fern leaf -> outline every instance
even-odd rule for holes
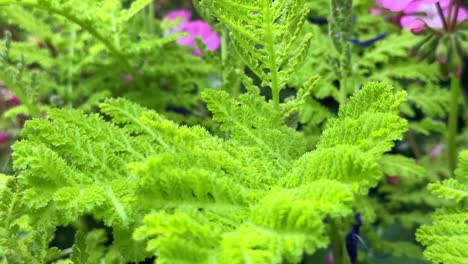
[[[284,124],[284,114],[291,105],[277,107],[273,102],[266,102],[254,85],[247,86],[248,91],[236,100],[230,98],[222,91],[206,90],[203,95],[216,120],[223,123],[221,128],[228,133],[229,138],[223,139],[211,135],[205,128],[180,126],[149,110],[123,99],[111,99],[100,106],[105,119],[97,114],[87,115],[75,110],[50,110],[47,119],[37,119],[27,122],[23,132],[24,139],[14,145],[14,164],[24,195],[24,202],[37,226],[51,227],[67,224],[86,214],[101,220],[114,231],[112,250],[125,253],[121,261],[138,261],[155,254],[160,263],[264,263],[298,262],[304,251],[310,253],[329,244],[322,219],[342,218],[351,215],[356,198],[375,185],[382,174],[378,163],[383,153],[389,149],[393,140],[400,138],[406,124],[398,115],[398,105],[404,98],[404,93],[393,95],[391,87],[375,83],[365,86],[341,111],[326,129],[316,150],[308,153],[303,146],[301,135]],[[78,240],[75,247],[83,249],[82,241]],[[368,125],[365,120],[376,122],[376,126]],[[93,250],[86,249],[91,260]],[[358,131],[355,123],[364,124]]]
[[[308,11],[304,6],[305,0],[285,0],[277,1],[265,0],[255,1],[237,0],[233,1],[223,0],[204,0],[200,3],[207,7],[211,13],[229,28],[231,38],[237,51],[246,64],[262,81],[262,86],[268,86],[272,89],[273,101],[279,103],[279,92],[288,82],[299,64],[307,49],[311,36],[306,36],[294,54],[297,54],[293,58],[289,57],[291,47],[299,35],[305,21],[305,17]]]
[[[228,94],[222,91],[206,90],[202,96],[206,102],[209,110],[213,113],[213,120],[223,122],[221,126],[222,130],[229,133],[232,139],[259,147],[267,158],[282,166],[287,170],[286,164],[290,161],[296,158],[305,151],[300,135],[292,129],[284,126],[283,119],[283,113],[271,103],[267,103],[258,94],[258,90],[247,93],[239,97],[240,103],[235,100],[229,98]]]
[[[398,116],[398,110],[400,105],[406,98],[406,93],[402,92],[392,94],[392,88],[382,83],[370,83],[354,96],[351,99],[350,103],[340,109],[339,114],[339,118],[329,122],[327,129],[323,134],[317,148],[325,148],[340,144],[358,145],[361,149],[381,154],[390,150],[393,145],[393,141],[401,139],[402,134],[407,128],[407,122]]]
[[[383,156],[379,163],[385,175],[390,176],[398,176],[405,180],[409,182],[418,182],[422,180],[426,174],[426,169],[420,165],[416,164],[415,161],[404,156],[387,154]]]
[[[459,264],[468,262],[467,244],[468,238],[468,227],[466,223],[468,220],[468,215],[466,205],[461,201],[466,201],[467,196],[468,158],[468,151],[462,151],[459,157],[459,166],[456,172],[456,178],[446,180],[440,183],[431,184],[429,188],[435,195],[459,202],[456,207],[440,209],[433,215],[433,221],[432,225],[426,225],[417,230],[416,236],[419,241],[428,248],[423,252],[425,257],[435,263],[450,263]]]
[[[423,87],[409,87],[408,92],[408,101],[412,103],[423,112],[426,116],[431,117],[435,117],[444,118],[449,111],[450,101],[450,91],[448,90],[441,89],[437,87],[427,85]]]
[[[78,231],[75,235],[75,242],[72,248],[72,252],[71,257],[70,257],[74,264],[83,264],[88,263],[89,254],[86,251],[86,241],[84,233],[80,231]]]

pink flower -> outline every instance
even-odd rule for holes
[[[438,144],[430,151],[429,158],[430,160],[434,160],[435,159],[442,154],[443,150],[444,150],[445,146],[444,144]]]
[[[182,19],[181,20],[181,24],[184,24],[190,21],[191,15],[190,11],[181,9],[182,10],[175,10],[170,12],[166,14],[165,19],[170,20]]]
[[[408,27],[413,34],[418,34],[424,31],[425,27],[425,23],[422,20],[418,19],[414,19],[408,26]]]
[[[185,10],[176,10],[169,13],[165,16],[165,19],[170,20],[181,19],[181,22],[178,27],[173,31],[178,32],[185,32],[189,34],[189,36],[179,38],[177,41],[178,44],[186,46],[194,47],[194,54],[198,56],[202,55],[201,51],[197,47],[195,38],[200,38],[205,45],[206,49],[212,51],[217,50],[220,46],[221,43],[220,38],[216,32],[212,28],[208,23],[202,20],[196,20],[190,21],[191,16],[189,11]]]
[[[381,6],[390,10],[394,12],[398,12],[401,11],[409,5],[407,4],[409,4],[415,0],[377,0],[377,3],[381,5]]]
[[[10,139],[10,134],[4,131],[0,131],[0,145],[4,145],[4,144],[8,143],[8,142]]]
[[[444,24],[436,4],[440,5],[443,14],[446,19],[449,15],[449,8],[451,0],[376,0],[377,5],[395,12],[399,12],[400,16],[399,22],[402,27],[410,29],[413,33],[417,34],[422,32],[424,28],[421,24],[424,23],[431,28],[443,28]],[[458,10],[457,22],[461,22],[468,18],[468,13],[466,9],[461,6]],[[452,12],[456,9],[453,7]],[[452,18],[455,14],[451,14]],[[450,24],[450,21],[446,22]]]
[[[330,250],[328,253],[326,258],[327,264],[334,264],[334,256],[332,251]]]
[[[379,16],[382,15],[382,10],[379,8],[374,6],[374,7],[371,8],[369,12],[373,15],[375,16]]]
[[[20,104],[21,103],[19,99],[11,90],[5,89],[1,91],[1,96],[3,100],[4,101],[8,103],[9,103],[10,106],[16,106]]]
[[[400,183],[400,177],[396,176],[388,176],[387,178],[387,182],[392,185],[399,185]]]
[[[439,1],[429,0],[416,0],[418,1],[413,1],[405,7],[403,11],[404,15],[401,19],[400,23],[403,28],[412,28],[412,24],[415,20],[419,19],[430,27],[433,28],[443,28],[443,21],[438,12],[435,2],[439,2],[442,9],[442,12],[446,18],[448,17],[450,0],[443,0]],[[460,22],[468,18],[468,14],[465,8],[460,8],[459,10],[457,22]]]

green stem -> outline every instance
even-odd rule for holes
[[[222,76],[223,88],[229,92],[228,87],[226,87],[226,85],[228,77],[228,72],[226,68],[228,59],[228,43],[227,39],[229,34],[228,31],[227,27],[223,27],[221,35],[221,61],[223,69],[222,72]]]
[[[457,153],[456,142],[457,130],[458,114],[458,110],[460,91],[460,80],[457,76],[452,76],[451,81],[451,96],[449,117],[448,144],[448,152],[449,168],[452,175],[456,167],[457,159]]]
[[[76,40],[76,31],[75,24],[71,23],[70,24],[70,33],[68,49],[68,55],[67,76],[67,88],[66,97],[70,104],[71,105],[73,94],[73,61],[75,52],[74,45],[74,44]]]
[[[347,75],[346,77],[347,73],[346,72],[342,72],[343,74],[343,76],[341,80],[340,81],[339,100],[340,106],[342,106],[346,103],[347,99]]]
[[[468,97],[466,96],[462,96],[463,100],[463,117],[462,117],[464,121],[464,123],[467,127],[468,125]]]
[[[265,36],[265,42],[268,43],[266,48],[268,55],[268,63],[270,72],[271,80],[271,85],[272,97],[274,105],[278,107],[279,106],[280,92],[281,86],[280,88],[279,80],[277,62],[276,52],[274,44],[273,29],[271,21],[274,20],[269,12],[265,14],[264,22]],[[264,3],[266,4],[265,8],[269,8],[270,3],[269,1]]]
[[[417,161],[418,160],[422,157],[422,154],[420,150],[416,140],[412,131],[408,131],[406,135],[407,137],[407,139],[410,145],[410,147]]]
[[[155,10],[154,3],[150,3],[148,7],[148,15],[149,31],[150,35],[153,36],[155,32],[154,27],[155,14]]]
[[[329,236],[331,240],[332,248],[332,250],[335,264],[351,264],[346,250],[345,237],[345,236],[341,234],[339,227],[339,225],[333,220],[332,219],[330,223]]]

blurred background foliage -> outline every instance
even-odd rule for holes
[[[46,11],[13,5],[0,7],[0,39],[5,39],[5,31],[11,32],[10,59],[2,66],[11,68],[11,74],[18,74],[17,83],[27,93],[23,99],[42,110],[52,107],[68,107],[90,112],[96,111],[98,104],[106,97],[125,97],[152,109],[182,124],[202,124],[215,134],[222,135],[199,96],[202,89],[224,89],[235,96],[246,89],[236,80],[235,70],[246,71],[257,82],[235,54],[225,63],[218,52],[205,52],[203,57],[194,56],[189,49],[166,39],[168,28],[162,23],[164,15],[175,9],[191,10],[192,16],[207,19],[222,36],[225,29],[190,1],[176,0],[155,0],[154,4],[121,25],[117,33],[110,27],[98,33],[111,42],[115,50],[109,50],[109,45],[98,39],[94,33],[79,27],[60,16],[52,16]],[[376,256],[371,256],[363,250],[361,256],[363,263],[422,263],[422,247],[415,241],[414,234],[417,227],[430,221],[430,213],[436,208],[448,204],[426,191],[427,184],[448,177],[445,153],[433,154],[434,149],[444,141],[449,103],[448,82],[442,81],[435,65],[408,56],[409,51],[418,38],[381,17],[372,15],[368,12],[375,3],[370,0],[355,0],[352,38],[358,42],[352,46],[350,84],[346,93],[350,94],[359,89],[363,82],[371,80],[385,81],[409,93],[409,100],[401,109],[401,115],[410,120],[410,130],[392,152],[396,156],[388,157],[381,165],[386,175],[377,188],[371,189],[370,200],[362,203],[373,205],[371,210],[361,212],[365,221],[363,236]],[[339,55],[328,34],[329,0],[309,0],[310,13],[302,36],[312,32],[313,38],[308,55],[298,74],[281,94],[282,100],[288,100],[310,76],[319,75],[322,80],[306,103],[291,119],[290,125],[303,132],[307,139],[307,148],[313,149],[328,118],[336,116],[339,100],[339,81],[333,62]],[[0,120],[0,129],[8,133],[8,139],[0,145],[1,157],[0,170],[6,174],[11,174],[10,144],[17,139],[23,123],[33,113],[22,104],[14,105],[6,94],[10,87],[0,81],[1,94],[0,109],[3,114]],[[72,245],[76,228],[69,226],[58,229],[51,244],[63,249]],[[468,117],[466,99],[457,140],[461,148],[468,146],[468,132],[466,128]],[[303,263],[325,263],[328,251],[324,250],[312,256],[305,256]],[[80,224],[92,227],[104,227],[92,219],[85,218]],[[465,66],[462,82],[465,99],[467,95],[468,75]],[[368,45],[358,45],[384,33],[384,38],[373,41]],[[403,170],[397,165],[408,162],[413,171]],[[132,1],[122,1],[122,10],[126,10]],[[415,158],[414,164],[398,155]],[[263,94],[269,97],[269,90],[264,90]],[[78,1],[68,1],[78,5]],[[121,36],[118,42],[115,36]]]

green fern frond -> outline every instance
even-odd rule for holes
[[[200,3],[209,9],[210,13],[220,20],[230,31],[231,38],[237,51],[246,64],[262,81],[262,86],[267,86],[271,88],[275,104],[279,104],[279,92],[288,83],[307,50],[312,35],[305,36],[300,45],[296,50],[293,57],[289,56],[292,46],[300,33],[307,13],[304,0],[282,0],[278,1],[266,0],[255,1],[237,0],[233,1],[221,0],[204,0]]]
[[[323,32],[319,26],[306,23],[300,36],[305,36],[308,34],[312,34],[311,44],[308,55],[304,60],[304,61],[297,71],[290,83],[293,87],[299,87],[306,82],[309,76],[318,75],[321,77],[322,81],[319,83],[317,88],[313,90],[313,93],[316,98],[321,99],[328,97],[332,97],[338,100],[338,89],[332,84],[337,77],[333,67],[330,62],[331,59],[337,56],[331,39]],[[325,61],[323,58],[324,54],[326,57]]]
[[[292,129],[284,126],[283,114],[272,102],[266,103],[262,96],[260,98],[258,89],[239,96],[238,100],[230,99],[227,93],[221,91],[209,90],[205,90],[202,96],[206,102],[209,110],[213,113],[213,120],[222,122],[221,129],[227,133],[234,140],[258,147],[265,159],[278,164],[278,176],[289,167],[290,161],[295,159],[305,151],[302,139],[299,133]]]
[[[216,121],[222,122],[222,128],[229,136],[225,140],[214,136],[202,127],[180,126],[149,110],[123,99],[112,99],[102,104],[101,110],[106,119],[96,114],[87,115],[75,110],[50,110],[46,119],[36,119],[27,123],[23,131],[24,139],[14,145],[14,164],[24,196],[23,201],[35,226],[51,227],[68,224],[83,215],[92,215],[114,231],[111,251],[126,252],[123,261],[139,261],[155,253],[160,263],[263,263],[298,262],[304,252],[310,253],[329,244],[322,219],[344,218],[352,214],[356,194],[363,194],[378,181],[381,173],[378,162],[382,154],[390,148],[393,140],[399,139],[407,124],[398,115],[398,104],[404,100],[404,93],[393,94],[391,87],[371,82],[355,95],[326,129],[316,150],[306,153],[301,134],[284,124],[284,114],[292,105],[277,106],[272,102],[266,102],[254,85],[247,85],[248,91],[236,100],[230,98],[222,91],[206,90],[203,95]],[[84,250],[78,237],[76,248]],[[370,120],[378,125],[367,125],[366,120]],[[364,123],[358,130],[353,124]],[[81,259],[86,258],[87,253],[82,253]]]
[[[295,168],[288,176],[285,181],[286,186],[296,186],[320,178],[338,179],[351,185],[354,192],[365,194],[370,187],[375,186],[382,174],[378,166],[376,157],[391,149],[394,140],[400,139],[407,126],[406,121],[398,116],[399,105],[404,101],[406,97],[404,92],[393,94],[391,87],[377,83],[370,83],[350,99],[349,103],[342,107],[339,112],[338,118],[330,120],[317,145],[317,150],[306,154],[297,161]],[[330,164],[322,162],[326,160],[335,160]]]
[[[40,228],[34,229],[26,212],[27,212],[22,202],[22,195],[20,191],[20,185],[13,176],[0,175],[0,260],[12,263],[27,264],[25,263],[39,264],[49,262],[54,260],[60,255],[60,251],[55,247],[49,247],[49,244],[53,237],[55,227],[51,227],[43,229]]]
[[[388,154],[383,156],[379,163],[384,174],[388,176],[397,176],[401,178],[409,183],[416,183],[421,181],[425,177],[426,173],[426,169],[422,166],[417,164],[414,160],[401,155],[394,155]]]
[[[40,111],[37,105],[36,98],[37,92],[33,90],[37,84],[36,82],[37,76],[34,71],[25,71],[26,65],[24,57],[22,55],[18,57],[12,57],[15,55],[11,52],[11,34],[7,32],[6,38],[3,42],[4,45],[0,51],[0,65],[1,69],[0,74],[0,80],[15,93],[26,107],[30,115],[37,117]]]
[[[423,87],[415,86],[410,86],[408,89],[408,101],[412,103],[423,112],[426,116],[431,117],[438,117],[442,118],[446,116],[449,111],[450,101],[450,92],[451,91],[434,86],[427,85]]]
[[[406,92],[393,93],[391,87],[382,83],[369,83],[361,91],[357,92],[355,96],[350,99],[350,102],[339,110],[338,119],[334,119],[329,121],[327,128],[324,132],[317,147],[318,149],[332,147],[340,144],[357,145],[362,150],[371,152],[375,154],[381,154],[390,150],[393,145],[393,141],[401,139],[401,135],[407,128],[407,122],[398,116],[400,104],[406,100]]]
[[[66,75],[75,70],[82,71],[90,67],[95,68],[96,57],[100,57],[102,61],[109,61],[119,66],[120,73],[114,73],[114,75],[121,74],[122,69],[131,74],[136,84],[141,90],[145,89],[141,75],[135,71],[135,67],[141,67],[140,61],[131,59],[133,57],[143,56],[154,51],[164,45],[174,40],[182,34],[171,35],[158,38],[146,36],[144,32],[132,32],[130,20],[136,16],[141,10],[154,1],[148,0],[140,0],[132,1],[129,7],[125,8],[122,2],[114,0],[92,1],[62,1],[58,2],[53,0],[23,0],[17,1],[1,0],[0,7],[12,8],[13,13],[9,12],[3,14],[8,18],[14,20],[13,16],[25,13],[25,17],[31,17],[31,21],[37,21],[37,23],[28,23],[27,19],[22,18],[14,22],[27,29],[33,31],[37,28],[41,28],[39,40],[47,43],[49,49],[57,56],[56,60],[68,65]],[[68,37],[58,36],[47,28],[51,20],[63,35],[69,35]],[[134,42],[137,37],[140,41]]]
[[[363,56],[358,60],[360,70],[369,69],[374,69],[378,63],[383,64],[390,62],[390,60],[398,58],[407,58],[410,48],[415,44],[414,35],[407,31],[402,31],[401,34],[394,34],[390,35],[385,39],[376,43],[371,51],[366,51]]]
[[[468,249],[467,245],[468,239],[468,227],[466,224],[468,217],[467,209],[465,203],[468,191],[468,151],[462,151],[459,156],[459,166],[455,173],[456,177],[437,183],[432,184],[428,187],[433,193],[441,197],[459,202],[456,207],[439,209],[432,217],[433,221],[432,225],[426,225],[421,227],[416,234],[418,240],[427,247],[423,254],[426,258],[434,263],[450,263],[459,264],[468,262]]]

